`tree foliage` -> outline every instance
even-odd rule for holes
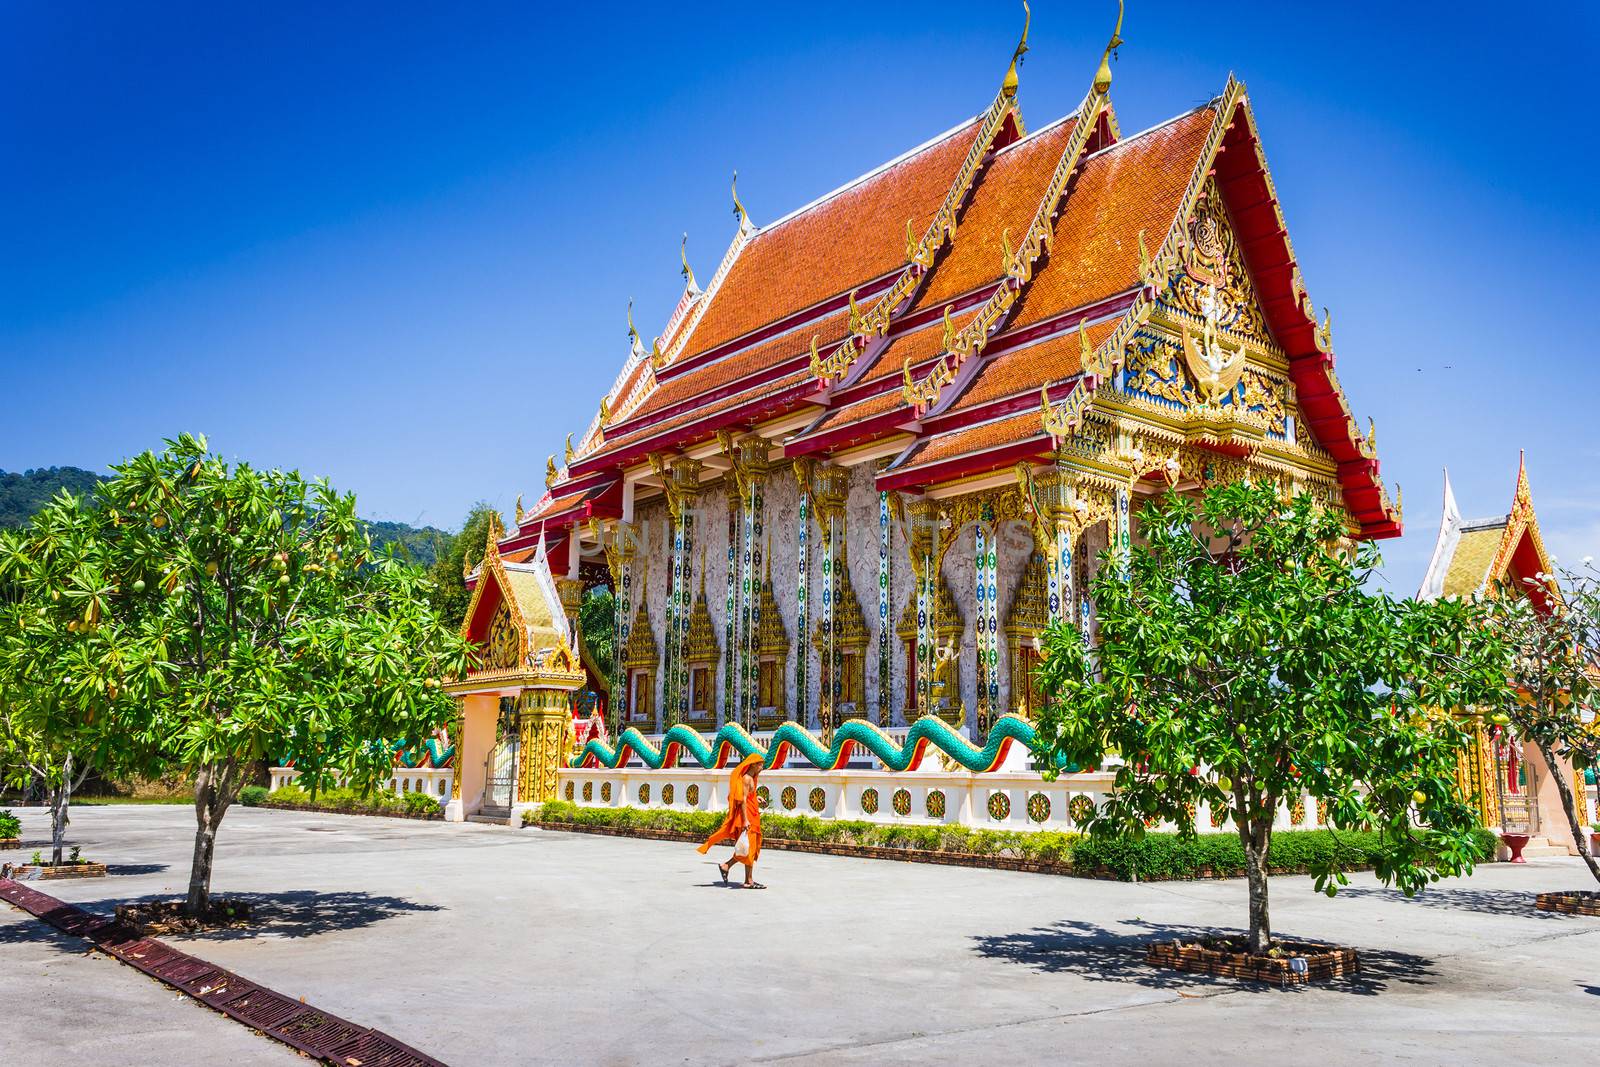
[[[1474,813],[1455,787],[1456,756],[1469,737],[1462,721],[1437,709],[1477,705],[1497,699],[1505,687],[1505,649],[1483,625],[1477,604],[1402,602],[1362,589],[1378,558],[1371,543],[1349,544],[1341,518],[1302,496],[1286,505],[1269,488],[1238,485],[1209,490],[1199,501],[1173,494],[1146,506],[1140,516],[1143,539],[1125,560],[1105,556],[1093,589],[1099,640],[1091,650],[1074,627],[1061,623],[1047,631],[1041,680],[1051,697],[1039,727],[1039,754],[1045,766],[1115,764],[1115,789],[1086,827],[1095,838],[1142,837],[1147,821],[1166,820],[1193,835],[1193,812],[1201,801],[1227,813],[1249,860],[1250,949],[1264,953],[1270,942],[1267,884],[1273,822],[1282,804],[1301,796],[1326,804],[1332,828],[1377,832],[1382,845],[1372,856],[1376,874],[1410,894],[1440,876],[1470,870],[1475,856]],[[1346,880],[1336,852],[1314,865],[1317,886],[1331,894]]]
[[[620,692],[618,679],[621,675],[615,657],[616,632],[615,609],[615,598],[609,586],[595,586],[586,589],[579,609],[581,633],[595,663],[607,676],[608,689],[613,694]]]
[[[1600,764],[1600,724],[1595,721],[1595,704],[1600,701],[1600,571],[1587,559],[1581,571],[1565,570],[1558,575],[1541,574],[1525,578],[1521,587],[1503,586],[1491,600],[1495,626],[1512,650],[1510,693],[1495,723],[1521,741],[1534,742],[1558,790],[1565,814],[1579,850],[1594,877],[1600,881],[1600,867],[1583,831],[1584,812],[1578,810],[1575,791],[1560,760],[1581,773]]]
[[[92,769],[109,775],[136,770],[151,763],[150,753],[136,741],[140,727],[124,694],[123,677],[150,667],[124,660],[119,653],[128,623],[106,610],[106,601],[117,585],[107,543],[96,535],[98,518],[81,499],[64,490],[22,530],[0,532],[0,584],[7,592],[0,600],[0,776],[16,787],[43,786],[52,813],[52,862],[61,863],[72,794]]]
[[[77,686],[98,689],[126,714],[113,743],[194,780],[197,827],[187,906],[195,914],[208,907],[215,832],[254,762],[290,750],[312,778],[371,775],[374,764],[388,762],[392,744],[417,745],[454,715],[454,701],[440,689],[439,676],[463,672],[467,652],[454,627],[431,608],[427,575],[385,553],[373,553],[351,497],[291,472],[231,464],[209,451],[204,439],[186,435],[113,468],[114,477],[101,486],[93,506],[78,509],[75,524],[35,524],[41,537],[60,539],[62,566],[39,578],[31,592],[77,617],[66,642]],[[33,667],[46,677],[56,668],[46,661]]]
[[[471,598],[462,578],[464,571],[480,563],[484,555],[489,527],[497,511],[487,503],[479,502],[471,508],[463,523],[461,531],[453,536],[429,569],[431,587],[430,599],[436,613],[446,622],[459,627],[465,616]]]

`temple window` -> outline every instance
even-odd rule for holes
[[[895,633],[903,643],[907,668],[903,715],[908,724],[925,714],[936,714],[955,725],[961,725],[964,718],[960,692],[960,652],[964,623],[947,578],[940,577],[932,637],[933,674],[930,694],[931,708],[919,708],[921,668],[917,661],[917,598],[914,590],[903,612]]]
[[[715,687],[712,680],[712,673],[709,667],[698,666],[693,669],[691,679],[691,690],[692,694],[691,707],[695,713],[708,715],[714,710],[715,696]]]
[[[705,589],[705,569],[702,563],[700,589],[691,611],[685,659],[690,675],[690,717],[696,719],[711,719],[716,711],[715,669],[721,651],[709,612]]]
[[[840,710],[850,717],[873,714],[863,707],[865,655],[868,639],[865,616],[851,582],[846,557],[841,553],[839,572],[839,592],[834,613],[833,645],[839,655],[838,704]],[[819,618],[813,634],[813,643],[819,655],[823,684],[830,687],[832,680],[832,668],[824,626]],[[824,704],[830,695],[824,690]]]
[[[623,656],[623,664],[627,674],[627,712],[629,721],[638,724],[653,724],[655,712],[654,701],[654,683],[658,662],[657,646],[652,631],[646,604],[642,597],[633,620]]]
[[[787,718],[786,701],[786,674],[790,643],[789,635],[775,599],[770,574],[771,552],[766,556],[766,571],[759,597],[760,619],[757,633],[758,679],[758,707],[756,726],[763,729],[777,727]]]
[[[1010,711],[1033,714],[1042,706],[1043,698],[1035,673],[1041,661],[1038,643],[1048,622],[1047,577],[1043,557],[1035,551],[1024,568],[1003,625],[1008,650],[1010,693]]]

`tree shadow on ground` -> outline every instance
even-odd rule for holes
[[[1475,913],[1489,915],[1554,920],[1571,919],[1558,913],[1540,911],[1535,908],[1537,893],[1525,891],[1459,888],[1428,888],[1409,899],[1396,889],[1381,887],[1352,887],[1341,888],[1337,897],[1359,900],[1368,899],[1405,906]]]
[[[1280,988],[1269,984],[1211,977],[1147,964],[1145,951],[1151,941],[1196,938],[1238,931],[1132,920],[1119,925],[1134,928],[1136,932],[1122,932],[1087,922],[1064,920],[1031,930],[1012,934],[974,936],[977,955],[1021,965],[1042,973],[1075,973],[1089,980],[1140,985],[1146,988],[1219,992],[1296,992],[1313,989],[1372,996],[1394,985],[1430,985],[1436,972],[1432,959],[1408,953],[1359,948],[1361,974],[1305,987]],[[1279,938],[1318,940],[1283,931],[1274,931]]]
[[[442,911],[443,906],[359,891],[325,892],[299,890],[279,893],[217,893],[213,898],[242,901],[251,908],[250,922],[237,926],[205,929],[187,936],[203,940],[226,941],[246,940],[266,936],[297,939],[335,932],[346,932],[365,928],[402,915]],[[174,899],[173,894],[153,894],[127,900],[122,903],[142,903]]]
[[[106,865],[108,875],[137,875],[158,873],[169,869],[171,865],[162,863],[141,863],[119,864],[112,863]]]
[[[5,909],[16,921],[0,922],[0,946],[26,944],[55,948],[64,953],[74,952],[82,954],[91,948],[88,942],[61,932],[22,910],[7,904],[0,904],[0,909]]]

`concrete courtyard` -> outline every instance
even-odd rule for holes
[[[254,929],[168,940],[187,951],[361,1024],[379,1028],[453,1065],[548,1063],[1177,1063],[1590,1063],[1600,1031],[1600,920],[1535,912],[1536,891],[1593,885],[1576,859],[1489,866],[1410,902],[1361,875],[1334,901],[1313,892],[1306,877],[1272,880],[1275,932],[1358,946],[1367,973],[1352,982],[1286,992],[1151,970],[1141,961],[1144,941],[1172,933],[1237,927],[1245,917],[1243,881],[1130,884],[770,852],[760,867],[765,893],[723,889],[711,862],[684,845],[500,828],[234,808],[219,837],[214,889],[255,899],[262,919]],[[11,907],[0,906],[0,1059],[16,1064],[277,1064],[304,1060]],[[182,893],[194,823],[187,806],[76,809],[71,834],[87,856],[114,865],[108,879],[37,884],[57,897],[107,912],[115,901]],[[47,814],[23,809],[25,853],[47,836]]]

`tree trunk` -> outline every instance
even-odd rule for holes
[[[1247,938],[1247,950],[1254,955],[1264,955],[1270,948],[1269,887],[1268,881],[1271,829],[1271,822],[1254,816],[1239,818],[1241,810],[1235,809],[1235,822],[1240,841],[1245,853],[1248,891],[1249,927]],[[1251,810],[1241,803],[1240,809]]]
[[[69,806],[72,787],[72,757],[69,752],[65,758],[62,775],[59,784],[51,790],[50,798],[52,818],[52,864],[59,865],[63,863],[64,840],[69,820]]]
[[[1564,813],[1580,854],[1593,876],[1600,882],[1600,864],[1594,854],[1584,833],[1581,820],[1582,814],[1577,811],[1575,795],[1570,782],[1557,763],[1555,755],[1545,745],[1539,745],[1539,751],[1556,784]]]
[[[185,914],[197,918],[208,912],[210,901],[210,887],[216,831],[230,803],[237,783],[232,762],[219,768],[213,765],[202,768],[196,778],[195,793],[195,808],[197,823],[189,886],[184,909]]]
[[[55,865],[61,863],[61,850],[67,844],[67,811],[72,803],[72,753],[69,752],[61,767],[61,783],[50,790],[50,862]],[[79,774],[78,781],[83,782],[83,774]]]

